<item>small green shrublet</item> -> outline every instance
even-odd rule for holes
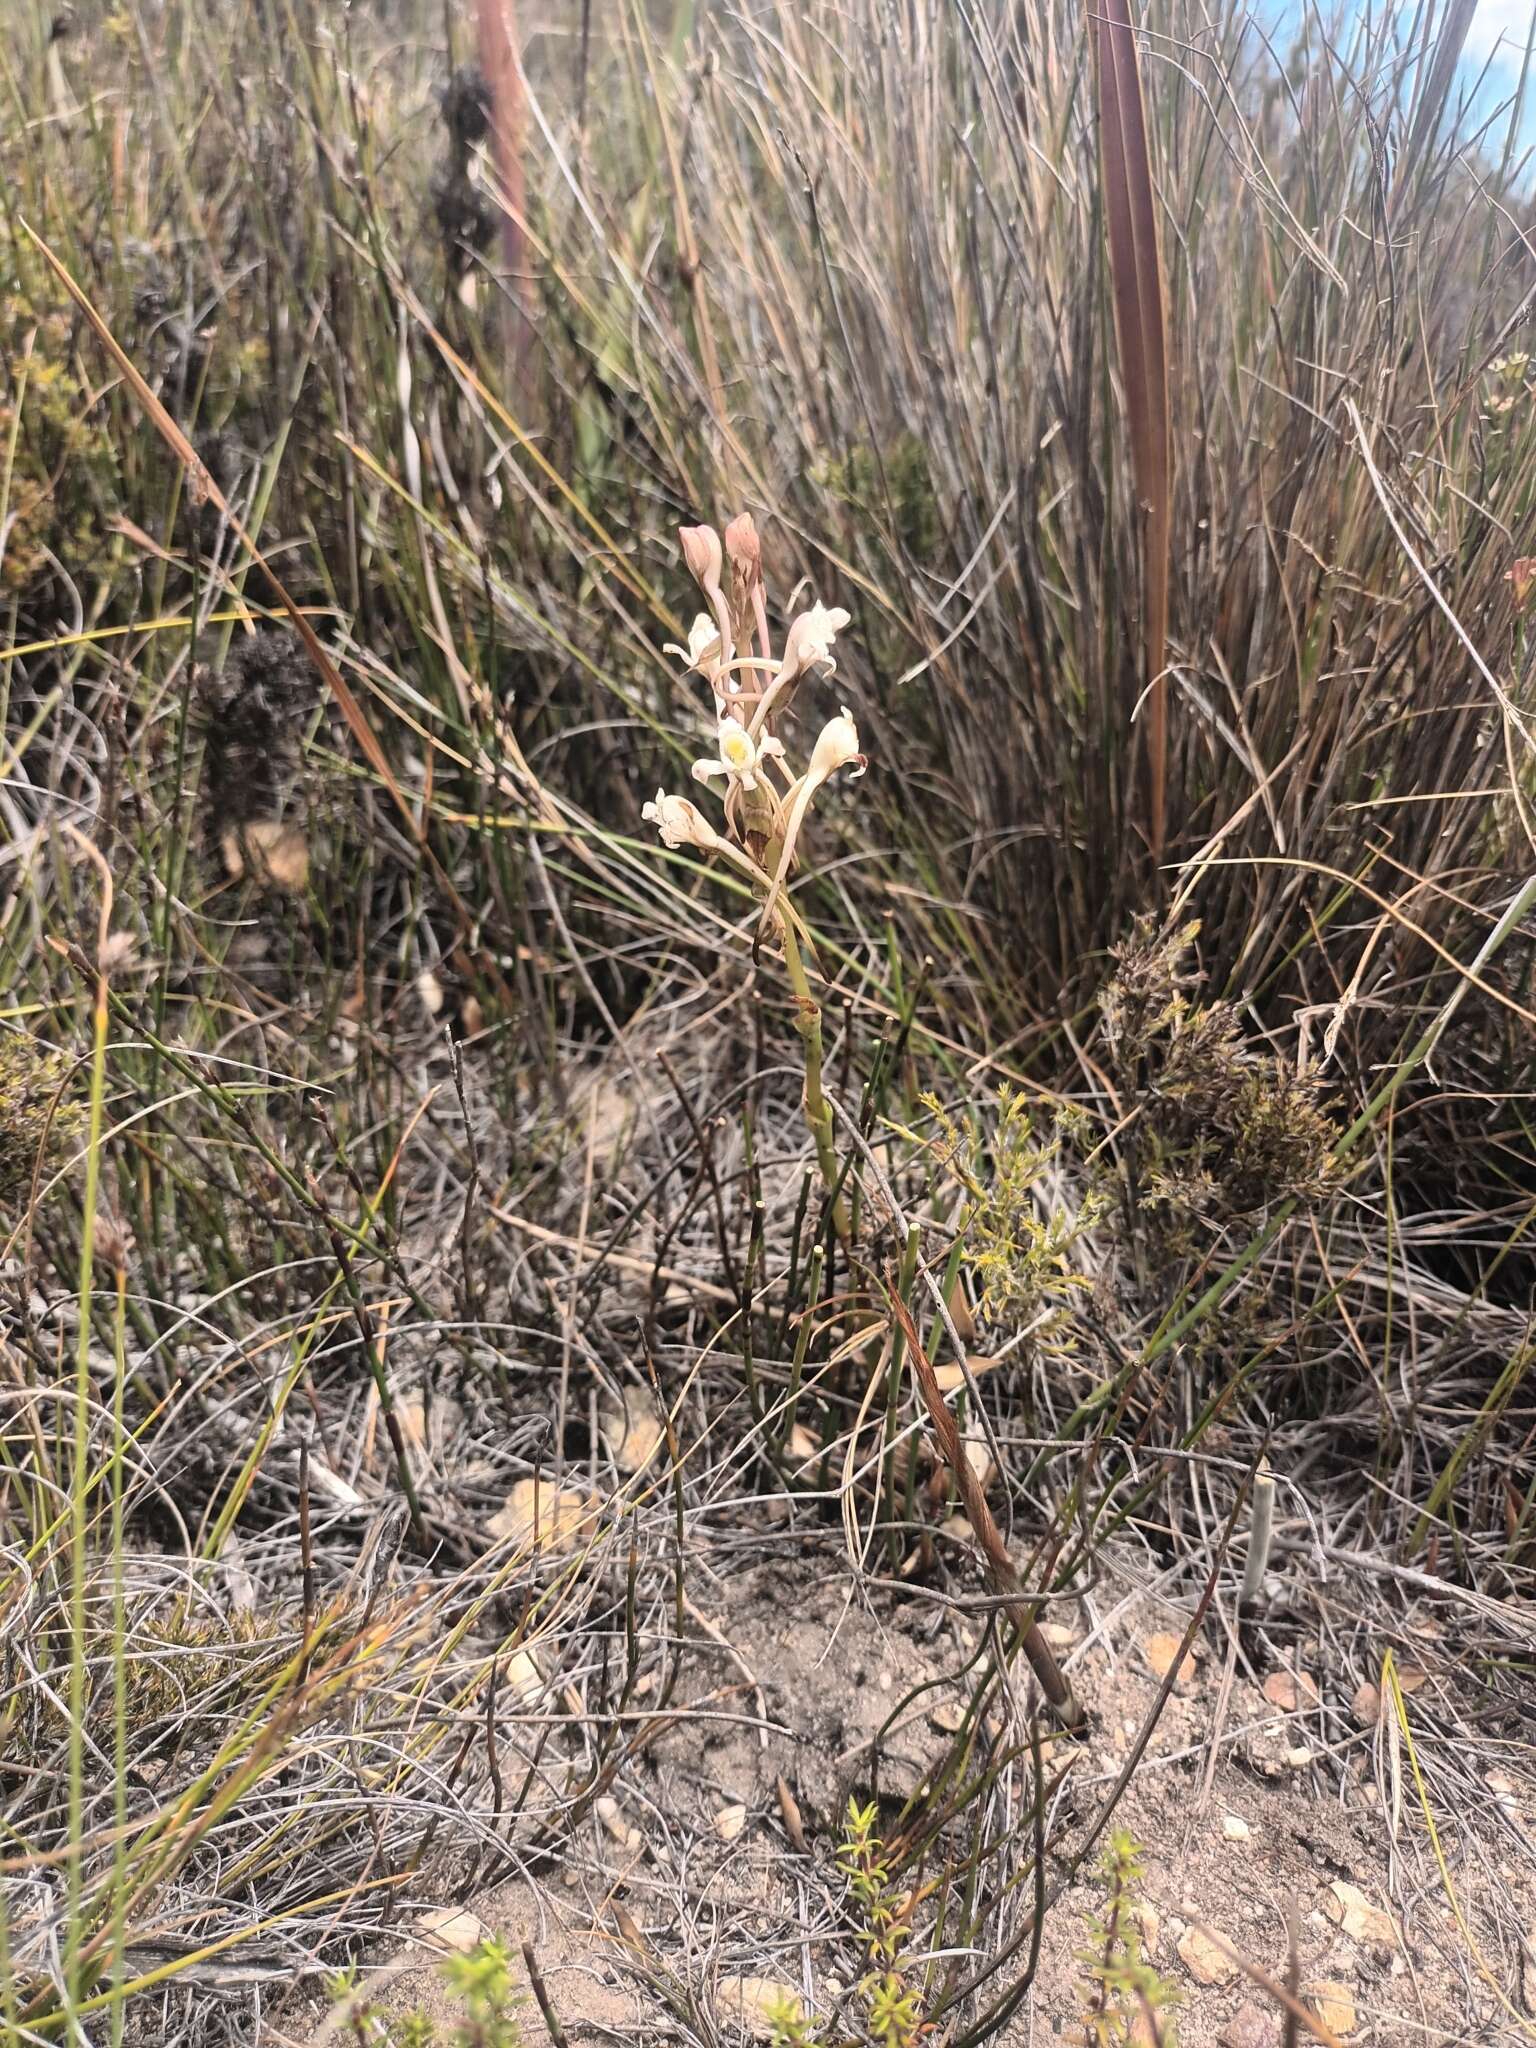
[[[1337,1184],[1333,1150],[1339,1132],[1321,1105],[1315,1083],[1274,1052],[1249,1047],[1236,1008],[1225,1001],[1198,1004],[1189,995],[1198,978],[1185,963],[1199,925],[1159,934],[1144,920],[1117,954],[1117,970],[1099,998],[1108,1063],[1128,1113],[1122,1145],[1129,1217],[1151,1219],[1165,1251],[1196,1252],[1203,1237],[1256,1216],[1277,1201],[1316,1202]]]
[[[104,512],[115,508],[117,460],[104,412],[74,358],[72,328],[67,316],[47,308],[51,297],[36,275],[26,279],[0,278],[0,355],[6,366],[0,404],[0,509],[5,515],[5,541],[0,550],[0,592],[8,602],[29,599],[42,579],[100,555]]]
[[[464,2002],[465,2016],[449,2037],[453,2048],[521,2048],[522,2035],[514,2012],[519,1997],[514,1982],[510,1955],[502,1943],[487,1938],[466,1954],[447,1959],[442,1970],[450,1990]]]
[[[768,2008],[766,2015],[774,2048],[821,2048],[821,2039],[814,2022],[808,2019],[796,2002],[784,1998],[776,2001]]]
[[[1086,1917],[1087,1942],[1077,1953],[1083,1968],[1083,2039],[1087,2048],[1177,2048],[1173,2008],[1179,1993],[1165,1982],[1142,1950],[1139,1890],[1142,1878],[1139,1848],[1128,1832],[1116,1829],[1102,1858],[1100,1870],[1106,1893],[1103,1912]]]
[[[860,2039],[883,2048],[916,2048],[926,2031],[917,1988],[907,1982],[902,1962],[911,1937],[907,1895],[895,1882],[878,1829],[878,1810],[874,1802],[863,1806],[850,1797],[844,1836],[837,1853],[838,1866],[845,1878],[857,1925],[857,1938],[869,1965],[857,1988],[863,2025]],[[829,2048],[827,2036],[787,2000],[768,2014],[774,2048]]]
[[[346,2006],[344,2037],[360,2048],[523,2048],[523,2038],[515,2010],[519,1998],[507,1949],[489,1937],[465,1954],[446,1958],[439,1970],[451,1994],[462,2003],[463,2012],[446,2034],[420,2009],[399,2015],[384,2013],[359,1991],[359,1973],[352,1967],[334,1975],[327,1988],[333,2007]]]
[[[85,1105],[69,1097],[70,1079],[76,1064],[66,1053],[44,1049],[27,1037],[7,1032],[0,1034],[0,1206],[26,1199],[38,1170],[61,1160],[83,1136],[88,1121]]]
[[[1061,1337],[1073,1296],[1092,1282],[1071,1267],[1069,1255],[1076,1243],[1101,1222],[1112,1204],[1105,1192],[1089,1189],[1075,1208],[1045,1209],[1039,1195],[1043,1178],[1061,1159],[1061,1138],[1037,1138],[1031,1109],[1021,1092],[1006,1086],[999,1093],[997,1125],[989,1140],[976,1129],[963,1130],[933,1095],[922,1099],[938,1125],[937,1149],[944,1168],[959,1181],[965,1197],[956,1229],[967,1261],[982,1285],[981,1308],[988,1317],[1032,1320],[1045,1311],[1048,1320],[1034,1334],[1042,1344]]]

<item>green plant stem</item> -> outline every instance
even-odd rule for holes
[[[828,1191],[833,1228],[846,1248],[851,1242],[851,1228],[846,1205],[838,1190],[840,1172],[833,1136],[832,1112],[823,1090],[823,1047],[821,1009],[812,993],[789,917],[783,920],[783,939],[786,970],[796,1003],[796,1027],[805,1049],[805,1083],[803,1101],[806,1120],[811,1133],[821,1175]]]
[[[797,1418],[807,1352],[814,1325],[814,1311],[819,1295],[820,1282],[825,1255],[823,1247],[818,1243],[812,1249],[808,1266],[805,1305],[798,1324],[792,1362],[790,1381],[775,1451],[776,1459],[782,1459]]]
[[[94,993],[89,1115],[79,1266],[79,1297],[75,1387],[73,1462],[71,1477],[69,1732],[68,1737],[68,1828],[64,1989],[66,2016],[72,2020],[77,1996],[82,1926],[84,1775],[87,1663],[86,1638],[86,1561],[89,1485],[91,1307],[95,1237],[104,1118],[108,999],[106,975],[98,972]]]
[[[882,1462],[883,1507],[887,1523],[887,1548],[894,1568],[899,1569],[902,1534],[898,1524],[903,1512],[897,1501],[896,1446],[899,1438],[901,1397],[905,1386],[905,1338],[899,1324],[892,1334],[887,1383],[887,1404]],[[896,1285],[902,1300],[910,1304],[919,1246],[919,1230],[916,1225],[910,1226]],[[910,1519],[917,1462],[915,1441],[908,1449],[904,1486],[906,1519]]]
[[[127,1622],[124,1569],[124,1460],[125,1440],[124,1396],[128,1372],[126,1353],[126,1269],[118,1262],[115,1273],[113,1433],[112,1448],[111,1548],[113,1575],[113,1691],[114,1823],[112,1906],[111,1985],[120,1994],[124,1977],[126,1934],[123,1914],[128,1856],[128,1717],[126,1640]],[[125,2010],[119,1995],[110,2010],[110,2038],[113,2048],[120,2048],[125,2028]]]

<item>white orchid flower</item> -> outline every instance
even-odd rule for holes
[[[667,642],[662,652],[675,655],[686,662],[689,669],[701,673],[711,685],[717,687],[721,663],[721,646],[718,626],[710,614],[701,613],[696,616],[690,629],[687,647]]]
[[[717,732],[718,755],[695,760],[692,771],[696,780],[707,781],[720,775],[725,778],[728,788],[735,786],[747,791],[756,790],[764,763],[769,759],[783,757],[783,744],[772,737],[755,739],[738,717],[727,715],[720,720]]]
[[[722,847],[722,839],[697,807],[689,799],[658,789],[655,799],[646,803],[642,810],[643,820],[656,825],[663,844],[673,850],[689,846],[712,853]]]
[[[813,665],[826,664],[830,675],[836,671],[832,648],[836,635],[850,624],[851,614],[841,607],[828,607],[818,602],[792,620],[786,632],[783,656],[777,672],[764,692],[753,719],[752,729],[755,734],[760,731],[777,697]]]
[[[849,625],[852,615],[842,607],[828,607],[818,602],[794,618],[787,630],[785,644],[785,665],[793,664],[797,673],[816,663],[827,663],[836,671],[831,651],[835,636]]]
[[[770,880],[762,867],[742,848],[716,830],[691,800],[658,789],[655,798],[643,805],[642,818],[656,826],[663,844],[675,850],[687,847],[723,857],[745,872],[757,889],[767,889]]]
[[[854,764],[854,778],[862,774],[868,762],[860,750],[857,726],[847,706],[825,724],[815,744],[807,772],[793,786],[784,800],[780,858],[761,914],[764,929],[770,923],[791,867],[797,841],[809,806],[818,788],[840,769]]]
[[[848,707],[842,706],[839,714],[824,725],[813,750],[806,780],[820,783],[843,767],[857,762],[852,780],[863,774],[868,762],[861,752],[857,727]]]

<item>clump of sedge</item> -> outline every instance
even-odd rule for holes
[[[46,1049],[29,1037],[8,1030],[0,1031],[0,1205],[25,1198],[37,1173],[62,1157],[83,1134],[87,1121],[83,1105],[68,1098],[67,1090],[74,1063],[65,1052]]]

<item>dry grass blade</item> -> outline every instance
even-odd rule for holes
[[[1165,677],[1171,502],[1171,433],[1164,284],[1138,54],[1128,0],[1106,0],[1094,18],[1100,112],[1101,157],[1111,285],[1136,487],[1145,514],[1143,628],[1146,661],[1149,779],[1149,840],[1154,858],[1160,857],[1166,833],[1167,710]]]
[[[1450,0],[1442,27],[1427,58],[1425,74],[1415,108],[1408,142],[1400,157],[1393,194],[1393,210],[1411,185],[1426,146],[1432,141],[1454,83],[1469,29],[1477,10],[1478,0]]]

